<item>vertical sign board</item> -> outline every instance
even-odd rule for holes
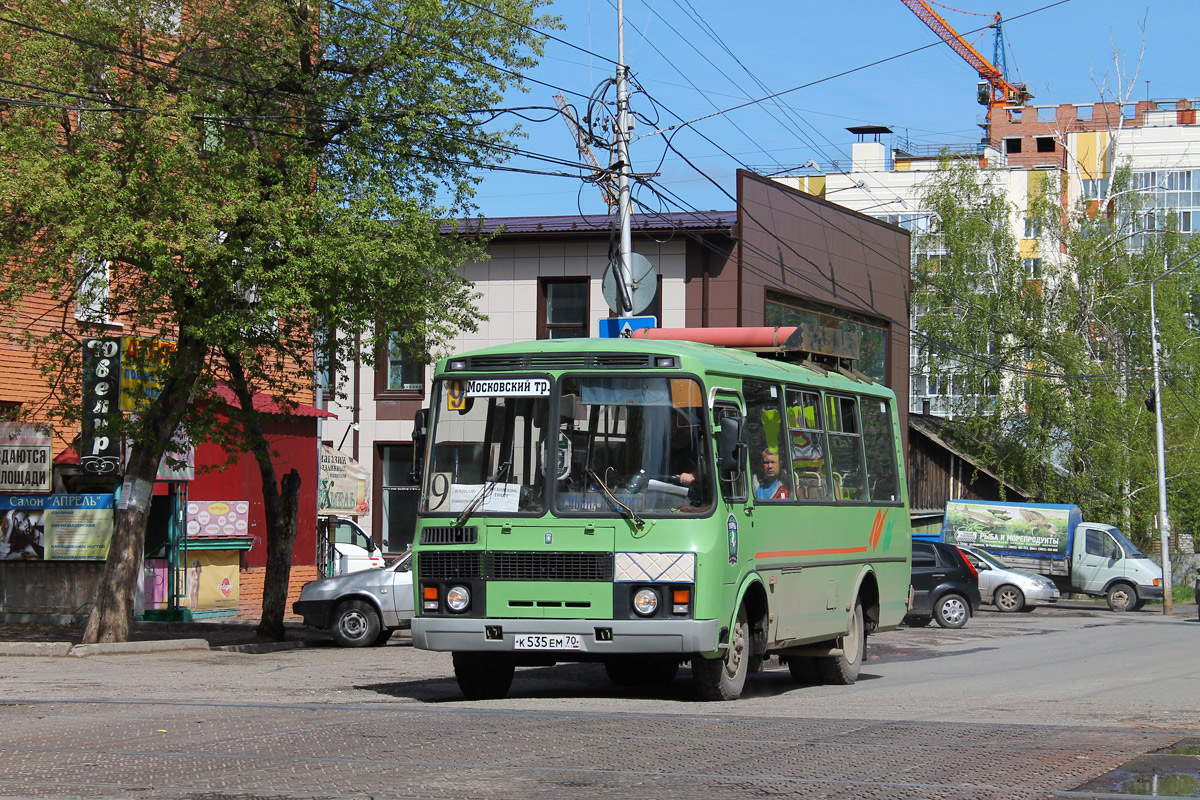
[[[370,512],[368,493],[369,473],[355,460],[326,445],[322,445],[318,484],[318,515],[362,515]]]
[[[111,415],[119,414],[120,368],[121,339],[117,337],[86,339],[83,345],[83,406],[80,454],[81,469],[86,475],[116,475],[120,472],[121,440],[112,432],[110,424]]]
[[[167,369],[171,362],[177,349],[176,341],[136,336],[124,336],[122,342],[120,381],[120,407],[122,411],[129,412],[139,411],[150,401],[158,397],[161,392]]]
[[[19,423],[0,422],[0,493],[48,493],[52,491],[52,446],[50,433],[39,431],[36,427]]]

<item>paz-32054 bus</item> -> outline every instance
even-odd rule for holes
[[[429,409],[417,420],[425,461],[415,544],[413,642],[419,648],[452,652],[457,683],[468,699],[500,698],[509,692],[516,666],[583,660],[602,662],[610,678],[620,685],[666,683],[689,661],[695,689],[705,699],[737,699],[748,676],[777,655],[798,682],[850,684],[857,678],[869,633],[896,628],[907,611],[911,534],[894,393],[856,373],[765,358],[743,350],[678,341],[572,338],[495,347],[450,358],[438,364]]]

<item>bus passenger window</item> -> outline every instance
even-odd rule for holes
[[[755,500],[763,502],[775,502],[791,500],[794,491],[790,468],[781,454],[787,454],[787,429],[781,409],[782,393],[777,385],[747,380],[744,385],[750,427],[748,441],[753,476],[752,480]]]
[[[787,393],[791,461],[795,482],[795,496],[802,500],[829,500],[831,493],[831,484],[826,456],[826,439],[821,418],[820,396],[817,392],[800,391],[789,389]]]
[[[900,501],[899,479],[896,466],[894,433],[891,421],[890,405],[887,400],[876,398],[863,398],[860,407],[863,429],[863,438],[870,495],[871,501],[884,503]]]
[[[847,396],[827,395],[827,420],[834,495],[836,500],[859,501],[867,499],[863,461],[862,441],[858,419],[856,398]]]

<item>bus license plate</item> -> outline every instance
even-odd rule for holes
[[[579,635],[567,634],[550,634],[548,635],[518,635],[514,636],[515,649],[522,650],[581,650],[581,641]]]

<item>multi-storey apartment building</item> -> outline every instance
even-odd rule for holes
[[[918,233],[928,228],[929,216],[920,206],[921,186],[937,168],[944,154],[990,169],[987,176],[1009,201],[1014,236],[1018,241],[1028,280],[1041,280],[1044,261],[1060,256],[1057,247],[1043,240],[1025,214],[1031,196],[1041,190],[1049,176],[1063,177],[1066,189],[1061,202],[1069,209],[1081,201],[1101,205],[1112,191],[1111,180],[1118,169],[1127,168],[1132,172],[1133,190],[1143,194],[1144,209],[1135,229],[1161,230],[1168,214],[1174,214],[1179,231],[1189,235],[1200,229],[1200,129],[1196,117],[1197,99],[1128,103],[1067,104],[1010,108],[992,121],[990,140],[953,148],[913,147],[880,125],[849,128],[860,140],[852,145],[851,163],[831,165],[831,170],[807,169],[777,180],[835,203]],[[949,412],[953,404],[953,385],[916,372],[911,377],[910,405],[913,411]],[[1144,239],[1136,234],[1128,240],[1131,247],[1141,247]]]

